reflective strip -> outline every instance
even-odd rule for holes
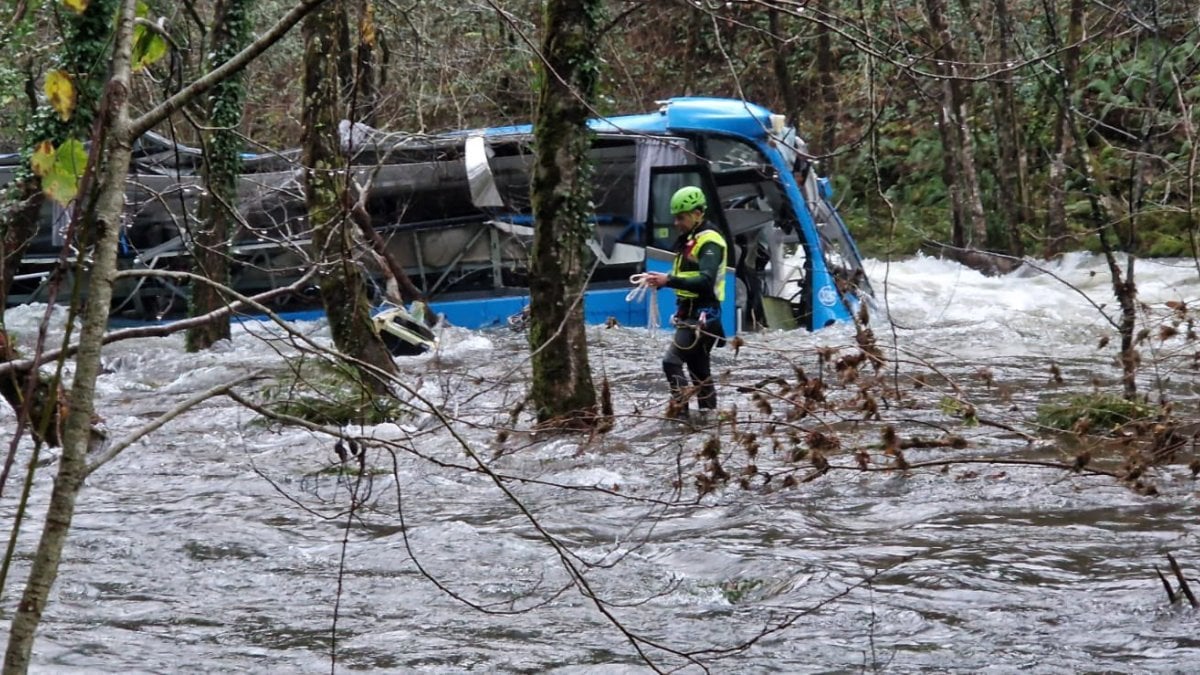
[[[691,257],[686,256],[683,252],[676,255],[672,269],[672,275],[684,278],[700,277],[698,258],[695,254],[707,244],[714,243],[720,247],[722,264],[718,270],[717,278],[714,283],[714,294],[718,302],[723,302],[725,297],[725,285],[726,267],[725,263],[727,251],[725,241],[719,232],[709,229],[705,229],[693,238],[689,238]],[[700,296],[696,293],[691,291],[675,289],[676,296],[682,299],[692,300]],[[692,269],[683,269],[685,264]]]

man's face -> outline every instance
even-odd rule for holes
[[[687,233],[691,231],[700,223],[703,218],[703,211],[697,209],[674,215],[674,226],[682,233]]]

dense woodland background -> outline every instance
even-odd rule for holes
[[[447,2],[375,0],[146,0],[14,0],[0,8],[0,147],[28,159],[0,202],[1,261],[18,260],[44,198],[81,203],[71,224],[81,254],[69,305],[83,314],[77,339],[67,331],[61,351],[46,350],[44,329],[29,360],[15,351],[0,324],[0,388],[20,419],[0,475],[3,490],[26,428],[34,442],[12,538],[16,542],[42,446],[62,447],[44,529],[11,629],[4,673],[28,670],[33,639],[61,560],[77,496],[89,475],[143,437],[206,399],[225,395],[269,417],[268,411],[232,390],[260,373],[246,373],[196,395],[110,446],[94,416],[102,345],[136,335],[108,328],[132,142],[150,128],[205,150],[206,202],[200,206],[198,247],[219,255],[194,255],[191,278],[217,287],[229,275],[221,254],[228,228],[214,204],[231,193],[240,148],[250,152],[302,146],[305,203],[321,294],[336,351],[352,359],[349,395],[364,406],[403,390],[394,361],[370,329],[367,300],[355,262],[355,200],[333,132],[344,113],[378,128],[421,132],[539,120],[531,200],[538,227],[532,253],[530,405],[539,424],[566,422],[604,434],[613,414],[607,380],[595,394],[580,317],[561,311],[582,289],[579,255],[586,228],[585,116],[645,111],[672,95],[741,97],[790,115],[839,191],[842,210],[868,256],[903,255],[937,242],[1022,256],[1053,256],[1067,249],[1102,249],[1121,315],[1096,307],[1118,334],[1123,406],[1145,405],[1136,377],[1153,317],[1138,302],[1133,260],[1116,254],[1195,256],[1200,12],[1194,2],[1003,0],[638,2],[583,0]],[[1140,478],[1148,465],[1171,460],[1187,436],[1161,390],[1158,409],[1126,415],[1130,455],[1121,470],[1103,472],[1149,494]],[[229,336],[229,308],[222,295],[192,294],[192,323],[161,327],[162,332],[188,330],[187,349],[200,351]],[[855,383],[857,364],[873,364],[877,376],[885,360],[866,321],[858,321],[853,354],[837,361],[843,384]],[[1159,327],[1159,343],[1184,333],[1189,344],[1197,338],[1185,302],[1171,300]],[[909,470],[894,428],[882,430],[885,470]],[[868,385],[855,384],[849,408],[884,423]],[[838,445],[816,430],[808,438],[816,477],[830,469],[823,453]],[[730,480],[712,453],[703,485]],[[971,403],[954,399],[954,415],[979,423]],[[1091,460],[1086,449],[1061,469],[1081,472]],[[62,387],[68,351],[73,361],[70,392]],[[286,36],[259,59],[250,55],[280,34]],[[324,429],[340,442],[356,442],[341,429]],[[1086,435],[1088,425],[1048,425]],[[821,391],[804,384],[812,401],[827,401]],[[13,554],[11,546],[0,573],[0,589]],[[247,61],[245,77],[226,77]],[[54,376],[37,370],[56,359]],[[860,471],[874,461],[861,449]],[[939,447],[962,447],[949,437]]]
[[[1200,15],[1194,2],[1142,0],[1108,3],[1079,0],[923,0],[896,2],[850,0],[697,2],[603,2],[603,28],[595,35],[602,58],[596,115],[653,110],[654,101],[677,95],[738,96],[788,114],[835,181],[843,212],[867,255],[907,254],[928,240],[1039,257],[1099,245],[1093,230],[1113,226],[1116,246],[1145,256],[1190,256],[1195,248],[1196,127],[1200,119]],[[541,3],[530,0],[488,0],[458,3],[356,0],[350,30],[361,36],[358,69],[372,77],[377,99],[358,106],[360,118],[378,127],[416,132],[530,121],[538,88],[534,66],[540,37]],[[17,151],[29,142],[23,135],[59,37],[59,4],[24,0],[0,8],[9,43],[0,66],[0,147]],[[240,127],[250,151],[300,145],[303,43],[296,30],[249,68]],[[205,70],[215,1],[148,1],[149,16],[160,16],[178,48],[135,82],[141,106],[161,99]],[[194,144],[202,110],[197,106],[158,130]],[[253,2],[251,22],[260,29],[285,11],[289,1]],[[1098,215],[1084,191],[1089,186],[1101,201]]]

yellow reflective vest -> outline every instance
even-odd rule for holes
[[[676,296],[682,300],[714,299],[719,303],[725,299],[725,285],[727,250],[727,244],[719,232],[702,224],[688,235],[682,249],[676,255],[672,269],[672,276],[683,278],[693,278],[701,276],[698,254],[706,244],[716,243],[721,248],[721,263],[713,286],[711,298],[703,298],[703,294],[688,290],[675,289]]]

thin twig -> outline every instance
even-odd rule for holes
[[[89,475],[102,466],[116,457],[123,451],[131,445],[197,405],[207,399],[228,393],[234,387],[246,381],[260,376],[263,371],[256,370],[240,376],[231,381],[206,390],[191,397],[164,413],[148,424],[142,427],[120,442],[112,446],[87,466],[85,475]]]
[[[1192,608],[1196,608],[1198,604],[1197,598],[1193,593],[1179,565],[1171,553],[1168,552],[1166,555],[1173,572],[1180,583],[1180,589],[1187,598]]]

